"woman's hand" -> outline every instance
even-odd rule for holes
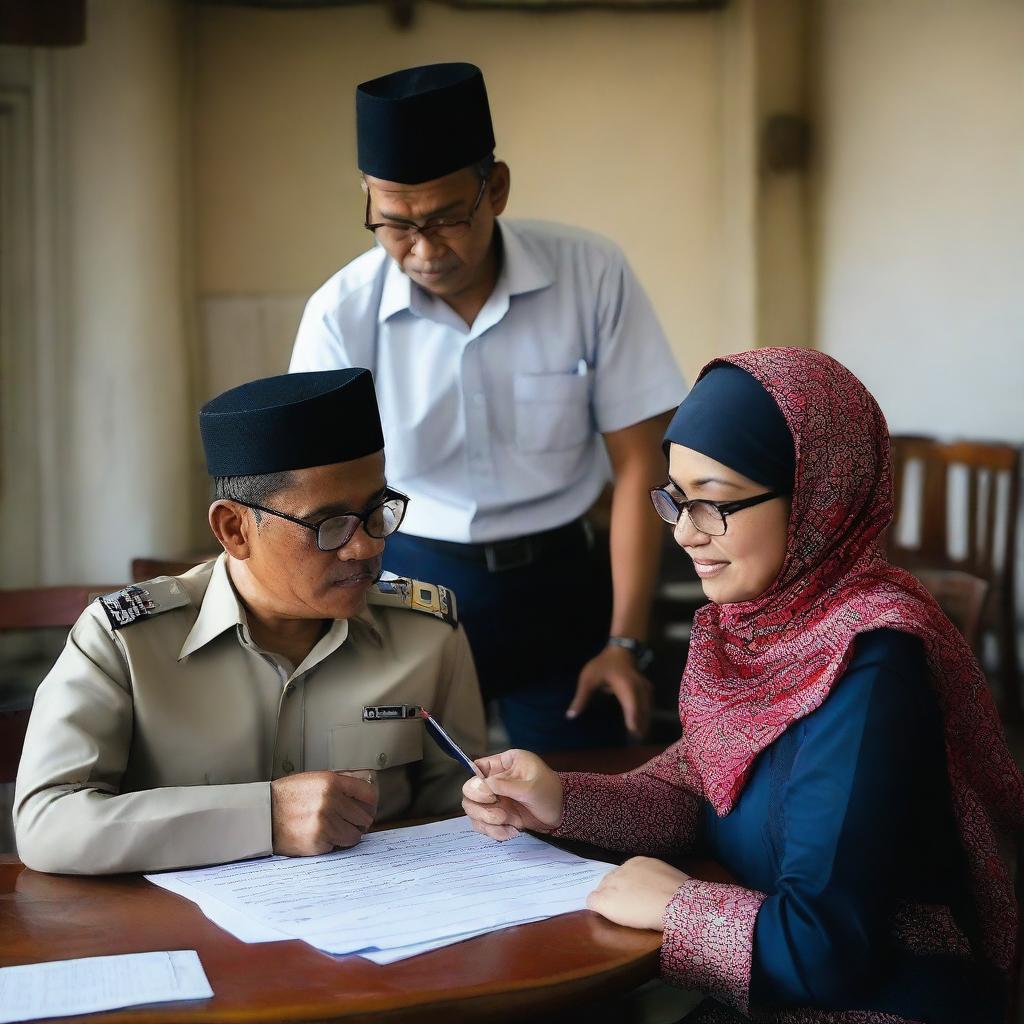
[[[463,786],[463,807],[475,830],[500,841],[512,838],[524,829],[545,833],[553,830],[562,819],[563,796],[561,779],[539,756],[527,751],[514,749],[479,759],[475,762],[487,778],[483,780],[474,777]]]
[[[662,931],[665,909],[680,886],[689,879],[688,875],[659,860],[636,856],[605,876],[595,890],[589,894],[587,907],[616,923],[630,927]]]

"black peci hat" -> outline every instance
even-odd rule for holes
[[[384,449],[384,441],[371,371],[353,368],[288,374],[256,380],[228,390],[202,406],[199,421],[209,474],[214,477],[257,475],[351,461]]]
[[[356,92],[356,111],[359,170],[372,177],[403,184],[417,184],[444,176],[478,162],[492,153],[495,143],[486,90],[480,69],[469,63],[443,63],[402,70],[358,85]]]

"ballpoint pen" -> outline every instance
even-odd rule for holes
[[[421,707],[419,711],[419,717],[423,720],[427,730],[431,736],[444,752],[454,759],[462,763],[465,768],[477,777],[483,779],[483,773],[475,763],[461,748],[436,719],[432,717],[428,709]]]

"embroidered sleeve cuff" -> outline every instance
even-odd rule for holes
[[[734,885],[689,879],[677,891],[665,911],[661,965],[663,976],[672,983],[684,988],[708,993],[745,1013],[748,1009],[755,919],[766,896],[762,893]]]
[[[642,774],[610,775],[591,773],[560,773],[563,789],[563,817],[552,835],[596,844],[608,849],[650,854],[676,853],[693,843],[697,828],[699,804],[696,795],[651,776]]]

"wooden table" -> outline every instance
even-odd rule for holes
[[[538,1021],[548,1017],[565,1019],[568,1010],[624,992],[656,976],[661,933],[623,928],[585,911],[496,932],[383,967],[357,957],[334,959],[299,941],[246,945],[211,923],[193,903],[150,884],[137,875],[84,878],[39,874],[9,859],[0,863],[0,965],[156,950],[197,949],[215,995],[211,1000],[153,1005],[61,1021],[116,1021],[126,1024],[188,1024],[236,1022],[389,1021]],[[601,761],[592,754],[590,768]]]

